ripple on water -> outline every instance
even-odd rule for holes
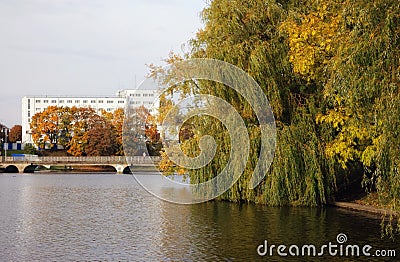
[[[379,248],[398,248],[398,242],[380,238],[379,219],[362,216],[356,213],[336,209],[278,208],[220,202],[211,202],[194,205],[176,205],[159,200],[142,189],[131,176],[99,175],[26,175],[14,177],[10,175],[0,175],[0,260],[5,261],[57,260],[143,261],[245,261],[261,259],[256,252],[257,246],[267,239],[270,243],[281,244],[322,244],[328,241],[335,241],[337,233],[346,233],[352,243],[367,243]],[[278,261],[277,256],[269,259]],[[299,260],[294,257],[291,261]]]

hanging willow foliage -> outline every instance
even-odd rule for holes
[[[277,146],[273,163],[261,184],[253,190],[248,187],[251,176],[257,162],[260,149],[260,132],[257,119],[246,100],[233,90],[225,86],[205,81],[196,84],[197,93],[215,95],[232,104],[244,120],[250,139],[250,154],[244,173],[232,187],[218,198],[225,200],[258,202],[273,205],[296,205],[317,206],[332,202],[338,189],[336,183],[348,174],[359,170],[350,166],[361,166],[361,175],[364,179],[363,186],[370,190],[376,190],[381,204],[399,211],[400,203],[400,54],[400,3],[396,0],[287,1],[259,0],[242,1],[236,0],[212,0],[202,13],[204,26],[190,42],[190,52],[185,55],[189,58],[215,58],[231,63],[243,69],[256,80],[268,98],[275,115],[277,127]],[[189,124],[196,129],[195,135],[189,137],[181,145],[187,153],[198,152],[198,138],[207,134],[213,136],[218,143],[217,154],[210,164],[203,168],[189,171],[191,182],[204,182],[218,174],[229,159],[230,142],[228,133],[220,122],[206,118],[193,118]],[[188,90],[186,84],[181,90]]]
[[[258,161],[260,149],[260,131],[256,117],[245,99],[230,88],[217,84],[203,83],[197,92],[217,96],[231,103],[244,119],[250,139],[250,155],[244,173],[230,189],[219,197],[223,200],[265,203],[271,205],[301,205],[316,206],[332,202],[335,183],[333,168],[334,163],[324,157],[324,147],[321,141],[315,121],[317,110],[313,102],[321,100],[321,87],[306,81],[294,73],[288,56],[289,46],[285,40],[286,34],[280,29],[280,25],[287,17],[288,10],[282,5],[274,1],[237,1],[219,0],[211,2],[209,7],[202,12],[205,28],[198,32],[197,37],[191,41],[192,50],[189,56],[197,58],[216,58],[233,64],[242,68],[256,80],[267,96],[273,109],[278,125],[278,141],[275,158],[270,171],[262,183],[253,190],[249,188],[249,182]],[[200,135],[210,134],[221,143],[218,152],[211,164],[202,169],[190,171],[191,182],[205,182],[220,172],[229,157],[229,144],[227,132],[222,130],[220,125],[202,125],[198,122],[196,128]],[[196,149],[196,143],[193,143],[193,148],[186,148],[190,151]]]

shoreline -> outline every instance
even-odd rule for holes
[[[359,204],[351,202],[336,202],[332,203],[332,206],[339,208],[356,211],[379,215],[384,215],[384,216],[388,215],[396,217],[400,217],[400,213],[398,212],[383,208],[376,207],[372,206]]]

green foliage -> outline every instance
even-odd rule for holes
[[[400,103],[400,60],[400,6],[398,1],[388,1],[376,0],[374,1],[343,1],[342,6],[339,10],[343,19],[342,26],[337,33],[346,36],[338,45],[335,57],[331,59],[329,77],[324,88],[325,99],[331,104],[324,111],[327,118],[332,110],[338,111],[342,108],[348,117],[342,119],[342,123],[336,128],[337,134],[327,145],[327,153],[338,157],[342,165],[355,161],[361,162],[365,168],[364,186],[372,191],[376,188],[380,203],[384,205],[388,205],[394,209],[399,211],[400,197],[399,184],[400,178],[399,169],[399,157],[400,140],[398,139]],[[334,101],[340,100],[340,104]]]
[[[260,149],[260,132],[257,119],[248,102],[240,95],[233,90],[220,84],[201,81],[196,83],[198,93],[211,94],[231,103],[244,120],[250,139],[250,155],[244,173],[232,187],[218,198],[233,201],[250,201],[278,205],[322,205],[332,200],[335,183],[333,171],[334,163],[325,158],[323,145],[315,119],[318,108],[314,105],[322,99],[321,88],[309,83],[293,72],[289,57],[290,48],[284,40],[285,35],[280,26],[286,20],[288,11],[280,4],[273,1],[235,1],[217,0],[211,2],[209,7],[203,11],[204,29],[198,32],[197,37],[191,41],[192,50],[188,57],[203,57],[220,59],[236,65],[249,73],[259,84],[269,99],[278,123],[278,146],[273,166],[264,181],[255,190],[249,189],[249,182],[258,160]],[[201,169],[188,171],[192,182],[205,182],[221,172],[228,161],[231,147],[229,135],[220,122],[203,117],[193,119],[185,126],[195,126],[194,134],[181,144],[181,149],[189,155],[197,155],[199,138],[205,135],[212,135],[218,144],[216,155],[210,164]],[[186,84],[175,88],[185,94],[188,85]],[[168,161],[162,164],[168,165]]]
[[[33,155],[37,153],[36,147],[34,145],[30,144],[25,144],[24,148],[23,150],[24,154],[33,154]]]
[[[400,6],[397,0],[284,1],[262,0],[241,1],[235,0],[212,0],[202,13],[204,26],[190,42],[191,50],[185,55],[190,58],[215,58],[231,63],[243,69],[255,79],[268,97],[276,118],[278,138],[274,161],[270,170],[261,184],[253,190],[248,189],[249,180],[256,164],[260,147],[260,137],[256,118],[247,102],[236,92],[219,84],[200,81],[196,84],[197,92],[218,96],[232,104],[245,121],[251,141],[251,152],[244,174],[234,186],[219,198],[234,201],[252,201],[274,205],[305,205],[314,206],[326,204],[334,200],[336,181],[353,172],[351,166],[363,166],[363,186],[369,190],[376,190],[380,203],[399,211],[400,201],[400,59]],[[191,182],[203,182],[215,176],[226,163],[230,146],[229,136],[220,124],[194,118],[188,125],[196,127],[195,132],[182,143],[182,147],[189,155],[198,151],[198,138],[209,133],[219,142],[217,155],[209,165],[199,170],[190,170]],[[174,88],[182,93],[188,93],[188,84]],[[170,62],[176,61],[177,57],[172,56]]]

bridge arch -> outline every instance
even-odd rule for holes
[[[111,165],[103,165],[103,167],[106,171],[107,169],[107,172],[115,172],[115,173],[117,172],[117,168],[113,165],[109,164]]]
[[[34,172],[38,166],[39,165],[32,164],[30,165],[28,165],[23,168],[23,173],[34,173]]]
[[[7,167],[6,165],[5,172],[8,173],[19,173],[19,170],[17,166],[13,165],[8,165]]]
[[[125,174],[132,174],[131,170],[129,166],[127,166],[123,169],[122,173]]]
[[[98,156],[92,157],[40,157],[36,159],[16,159],[8,156],[2,166],[6,166],[6,172],[33,173],[38,166],[50,167],[51,166],[68,166],[70,167],[79,166],[83,167],[88,166],[101,166],[106,167],[106,172],[112,172],[128,174],[131,173],[128,163],[134,167],[153,167],[155,163],[161,161],[160,157],[153,157],[133,156],[128,158],[120,156]]]

